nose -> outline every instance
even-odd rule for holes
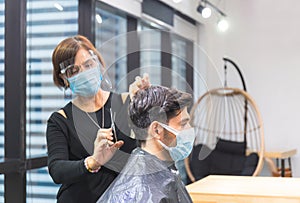
[[[187,123],[185,129],[186,129],[193,127],[189,124],[191,123]]]

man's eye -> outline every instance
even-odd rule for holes
[[[187,126],[187,123],[182,123],[181,126],[183,128]]]

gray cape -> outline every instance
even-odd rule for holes
[[[178,170],[175,167],[173,163],[162,161],[155,156],[148,153],[140,148],[136,148],[132,153],[126,165],[121,172],[100,198],[98,199],[97,203],[104,203],[108,202],[115,203],[163,203],[167,202],[174,203],[180,202],[185,203],[193,202],[192,201],[180,177]]]

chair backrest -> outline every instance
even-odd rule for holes
[[[195,128],[196,134],[195,146],[190,159],[191,170],[195,172],[200,164],[206,169],[199,169],[207,172],[208,174],[213,174],[251,175],[255,176],[259,174],[263,166],[264,144],[264,136],[261,116],[256,104],[250,95],[243,90],[236,88],[217,88],[209,91],[202,95],[194,105],[191,111],[192,124]],[[201,162],[209,165],[207,167]]]

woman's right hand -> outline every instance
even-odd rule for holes
[[[129,93],[130,99],[132,99],[138,90],[149,88],[151,85],[149,78],[149,75],[146,73],[144,73],[142,78],[139,76],[136,77],[134,82],[129,86]]]
[[[116,142],[112,142],[113,138],[113,136],[112,129],[110,128],[108,129],[102,128],[98,130],[96,140],[95,138],[94,145],[94,151],[92,156],[95,161],[99,164],[99,167],[103,165],[111,159],[114,154],[124,143],[122,140]]]

